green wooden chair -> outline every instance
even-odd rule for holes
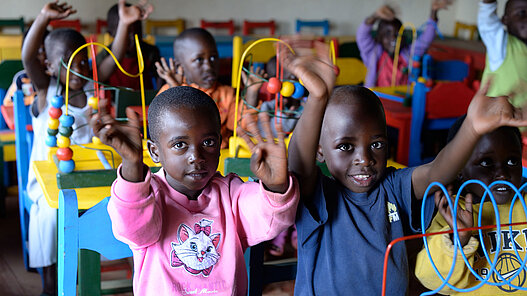
[[[20,29],[21,34],[23,34],[25,30],[25,24],[23,16],[18,19],[0,19],[0,33],[3,27],[19,27]]]
[[[138,91],[130,91],[118,89],[114,94],[115,110],[115,114],[116,118],[126,118],[126,108],[130,106],[141,106],[141,93]],[[156,95],[158,91],[156,90],[145,90],[145,103],[147,107]]]

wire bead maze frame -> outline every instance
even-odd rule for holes
[[[95,46],[99,46],[106,50],[113,59],[119,70],[129,77],[139,77],[140,81],[140,86],[143,116],[143,134],[145,141],[147,136],[145,101],[143,76],[144,66],[144,61],[137,34],[135,40],[139,70],[137,74],[131,74],[124,70],[111,50],[103,44],[95,42],[90,42],[83,45],[76,49],[71,55],[66,67],[65,100],[62,96],[56,95],[52,99],[49,113],[50,117],[48,124],[48,137],[45,142],[49,147],[59,146],[56,155],[59,161],[58,166],[59,171],[66,173],[70,173],[74,170],[75,166],[73,159],[73,150],[69,147],[71,143],[70,138],[73,131],[72,127],[75,120],[74,116],[68,115],[69,83],[69,76],[71,71],[71,65],[76,54],[86,47],[91,46],[93,69],[93,79],[86,77],[80,77],[94,82],[95,97],[89,97],[87,104],[96,112],[98,109],[99,84],[103,84],[98,80],[95,52]],[[99,138],[93,137],[93,143],[100,143]],[[62,115],[61,107],[65,104],[65,111]],[[56,139],[57,132],[61,134]],[[105,149],[94,149],[102,151]]]
[[[382,296],[386,295],[387,264],[388,264],[390,250],[396,243],[412,239],[422,238],[426,252],[435,273],[442,282],[440,286],[434,290],[420,294],[423,295],[434,295],[446,286],[451,289],[457,292],[471,292],[476,290],[486,284],[496,286],[508,286],[517,290],[527,291],[527,286],[524,287],[515,285],[512,282],[525,270],[527,257],[522,259],[518,252],[518,248],[514,242],[512,244],[514,252],[515,258],[521,264],[514,273],[506,278],[499,273],[496,267],[501,249],[501,235],[497,235],[496,250],[494,253],[494,260],[491,260],[484,242],[483,230],[496,228],[497,233],[501,233],[501,227],[508,227],[510,237],[514,237],[512,234],[512,226],[527,225],[527,222],[513,222],[513,209],[516,201],[520,200],[527,220],[527,206],[524,198],[521,193],[527,190],[527,182],[518,188],[508,181],[495,181],[488,186],[479,180],[468,180],[462,184],[458,190],[453,205],[450,198],[447,199],[453,219],[453,229],[444,231],[430,233],[426,233],[426,226],[423,217],[425,210],[425,202],[427,198],[435,198],[429,195],[433,187],[439,187],[443,194],[448,196],[448,192],[444,185],[438,182],[434,182],[430,184],[425,192],[422,202],[421,213],[421,234],[411,235],[398,238],[388,244],[385,254],[383,271]],[[457,211],[461,194],[464,188],[471,184],[476,184],[482,187],[485,193],[482,197],[479,205],[478,222],[477,226],[468,228],[457,229]],[[500,221],[499,209],[494,197],[490,189],[496,185],[504,185],[509,186],[513,190],[515,194],[511,201],[509,212],[509,223],[492,225],[481,225],[482,220],[483,206],[487,198],[492,203],[496,221]],[[432,258],[426,237],[442,234],[453,234],[453,241],[454,251],[451,267],[446,277],[443,277],[437,268]],[[459,240],[459,231],[474,231],[477,230],[479,235],[480,246],[488,263],[491,262],[488,273],[485,278],[481,277],[472,267],[464,253]],[[460,253],[466,266],[479,282],[477,285],[467,288],[459,288],[448,283],[454,271],[458,251]],[[494,274],[501,281],[497,283],[489,281]]]
[[[280,61],[280,54],[281,46],[285,46],[290,50],[292,54],[296,54],[294,50],[286,41],[276,38],[263,38],[257,40],[247,47],[243,53],[240,60],[237,72],[236,81],[235,114],[234,123],[233,140],[229,146],[229,153],[231,157],[237,157],[240,147],[245,145],[239,141],[239,137],[237,137],[237,128],[239,119],[238,117],[240,108],[240,97],[241,75],[243,70],[249,75],[257,76],[262,82],[267,81],[268,83],[267,91],[275,96],[275,112],[273,116],[278,122],[284,117],[282,111],[284,106],[283,101],[283,97],[290,97],[294,99],[301,99],[304,95],[305,89],[301,80],[298,82],[284,80],[284,69]],[[267,79],[260,77],[255,73],[251,73],[248,69],[244,67],[244,61],[250,54],[251,49],[263,42],[276,42],[276,75]],[[338,69],[336,65],[335,44],[330,40],[330,59],[338,76]],[[244,107],[252,108],[260,112],[255,106],[249,106],[244,98]],[[242,96],[246,93],[244,89]],[[245,85],[246,88],[251,85]],[[300,116],[298,113],[294,116]],[[249,64],[249,69],[252,67]]]

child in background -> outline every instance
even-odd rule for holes
[[[174,60],[170,59],[168,65],[165,59],[161,58],[161,63],[156,62],[157,71],[160,77],[164,79],[167,83],[160,90],[158,94],[169,88],[182,85],[195,87],[205,92],[215,101],[220,113],[221,123],[221,131],[222,139],[221,148],[227,148],[229,139],[233,133],[235,117],[235,90],[230,86],[226,85],[222,85],[218,82],[219,68],[219,57],[215,41],[212,35],[207,31],[201,28],[191,28],[182,32],[177,38],[174,43]]]
[[[146,19],[153,10],[153,6],[146,0],[142,0],[136,5],[130,5],[123,0],[119,0],[119,3],[111,7],[107,14],[108,32],[114,39],[110,48],[122,66],[128,73],[135,74],[139,72],[139,66],[137,60],[137,53],[135,39],[137,33],[139,40],[145,65],[143,76],[144,85],[145,89],[154,89],[159,82],[154,65],[160,58],[160,53],[158,48],[143,41],[142,38],[142,20]],[[113,86],[126,87],[135,90],[140,90],[140,77],[128,77],[118,69],[114,61],[104,49],[97,55],[98,74],[99,80]]]
[[[390,7],[386,5],[380,8],[360,25],[356,37],[356,41],[360,51],[361,57],[367,69],[367,74],[365,80],[364,86],[369,87],[384,87],[391,86],[392,82],[392,74],[397,36],[402,25],[401,21],[395,17],[395,11]],[[430,16],[423,33],[416,39],[414,55],[421,57],[426,51],[432,42],[434,38],[438,20],[437,15],[438,10],[446,8],[452,1],[450,0],[433,0]],[[406,85],[408,81],[408,65],[410,58],[411,50],[410,46],[402,42],[398,62],[395,85]],[[376,40],[371,35],[372,27],[378,20],[378,26]]]
[[[366,88],[357,86],[345,86],[334,89],[335,75],[327,49],[318,53],[318,57],[286,57],[285,66],[303,82],[309,92],[308,100],[289,145],[289,156],[290,170],[297,176],[301,190],[301,200],[297,214],[298,250],[298,268],[294,295],[381,295],[383,259],[387,245],[394,239],[418,231],[421,219],[420,210],[422,198],[428,184],[434,181],[450,182],[464,166],[479,138],[499,126],[508,125],[518,126],[527,124],[527,120],[521,120],[521,112],[513,109],[505,98],[492,99],[485,96],[487,88],[482,88],[473,99],[469,107],[468,115],[458,134],[439,154],[433,162],[418,167],[402,169],[386,168],[387,154],[386,120],[381,102],[375,94]],[[396,244],[392,248],[388,262],[388,271],[387,295],[406,295],[408,282],[408,266],[405,244]],[[424,218],[426,226],[433,219],[434,203],[428,199]],[[317,159],[325,162],[333,178],[323,176],[316,164]]]
[[[118,124],[103,108],[92,118],[92,125],[102,142],[111,146],[121,155],[123,161],[118,170],[118,176],[112,187],[112,195],[108,207],[115,236],[130,246],[134,257],[134,295],[182,295],[193,294],[197,291],[225,295],[247,295],[247,277],[243,254],[246,248],[272,238],[293,224],[298,200],[298,184],[287,171],[287,161],[283,133],[279,133],[279,142],[265,141],[258,134],[255,121],[250,124],[250,130],[255,136],[255,145],[241,129],[240,134],[250,146],[252,152],[251,169],[261,183],[244,182],[233,173],[224,177],[216,171],[220,153],[220,115],[214,101],[207,94],[195,88],[182,86],[169,89],[156,96],[150,105],[148,116],[150,139],[147,144],[152,161],[163,164],[161,170],[154,175],[143,163],[143,151],[138,115],[127,110],[128,124]],[[269,132],[269,119],[261,118]]]
[[[522,141],[519,129],[510,127],[502,127],[481,137],[470,158],[458,177],[455,190],[456,194],[460,185],[467,180],[476,179],[488,185],[495,181],[509,181],[519,189],[522,179]],[[504,282],[496,275],[497,271],[504,279],[510,280],[513,275],[512,284],[525,287],[524,282],[525,271],[515,274],[521,264],[518,260],[506,260],[512,256],[516,258],[512,242],[516,244],[520,257],[524,259],[527,246],[525,235],[526,225],[512,226],[512,238],[508,227],[501,227],[501,233],[497,233],[496,228],[482,230],[486,249],[492,262],[499,255],[495,271],[489,282],[494,283]],[[449,283],[458,288],[465,289],[481,284],[468,269],[458,249],[454,249],[453,236],[448,234],[429,236],[427,242],[434,262],[442,276],[446,277],[451,267],[454,253],[457,254],[456,265]],[[490,225],[525,222],[525,214],[519,198],[515,202],[513,212],[513,220],[509,222],[509,212],[515,192],[506,185],[496,185],[490,188],[498,206],[500,221],[496,221],[494,209],[487,194],[483,207],[481,225]],[[472,184],[465,187],[465,198],[461,197],[459,202],[463,207],[458,206],[457,229],[477,226],[479,207],[485,190],[479,185]],[[483,278],[490,274],[490,265],[483,252],[478,231],[459,232],[461,246],[472,268]],[[438,232],[452,229],[453,221],[451,209],[441,190],[435,193],[438,212],[427,232]],[[443,282],[434,271],[424,248],[417,256],[416,275],[423,284],[430,289],[437,289]],[[440,294],[471,295],[507,295],[516,290],[506,285],[502,287],[487,284],[470,293],[458,293],[445,286]],[[449,141],[458,131],[465,118],[460,118],[452,127],[449,133]],[[501,246],[497,246],[498,235],[501,235]],[[456,196],[452,196],[452,205]]]
[[[478,29],[480,36],[486,47],[487,53],[486,65],[483,75],[483,82],[492,75],[493,83],[488,95],[495,96],[507,95],[511,93],[516,93],[511,99],[512,104],[517,107],[524,106],[527,102],[527,93],[525,90],[527,87],[527,68],[525,64],[527,56],[527,0],[508,0],[505,7],[505,12],[500,22],[496,13],[497,3],[495,0],[484,0],[479,3],[478,20]],[[523,92],[517,93],[518,88],[522,88]],[[507,29],[505,31],[504,24]]]
[[[79,33],[71,29],[59,29],[51,31],[45,39],[43,39],[47,26],[51,20],[64,18],[76,12],[71,6],[64,3],[52,2],[45,5],[31,26],[22,46],[22,59],[24,67],[36,90],[36,99],[31,108],[32,123],[34,134],[34,140],[30,158],[30,162],[38,160],[46,160],[48,151],[45,141],[48,133],[48,124],[50,103],[56,95],[64,95],[66,80],[66,70],[63,63],[67,63],[72,53],[79,47],[85,44],[85,38]],[[56,223],[57,211],[48,205],[41,188],[35,177],[34,171],[29,169],[27,191],[33,203],[30,210],[29,227],[28,236],[29,266],[35,268],[43,268],[43,295],[56,295],[56,260],[57,250]],[[69,114],[75,117],[71,139],[72,143],[82,144],[91,142],[92,134],[88,124],[90,109],[87,103],[87,96],[92,96],[86,89],[92,87],[87,85],[85,80],[74,74],[69,75],[69,91],[70,95],[68,110]],[[87,50],[82,50],[74,58],[71,65],[72,70],[84,76],[90,76]],[[44,66],[39,60],[38,51],[43,42],[47,58]]]

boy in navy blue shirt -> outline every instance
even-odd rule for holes
[[[488,84],[477,93],[469,107],[467,118],[456,137],[441,151],[433,162],[418,167],[402,169],[386,168],[388,151],[387,147],[386,120],[381,102],[375,94],[366,88],[357,86],[343,86],[333,90],[335,75],[326,49],[318,45],[318,56],[293,56],[284,51],[285,58],[284,65],[303,82],[309,93],[307,103],[293,134],[289,147],[289,166],[298,178],[301,190],[301,202],[297,213],[298,249],[298,266],[295,295],[381,295],[384,252],[388,244],[394,239],[417,231],[420,224],[421,201],[428,185],[435,181],[446,184],[452,181],[464,166],[480,137],[500,126],[525,126],[527,121],[522,119],[520,111],[513,108],[504,97],[490,99],[486,94]],[[387,272],[387,295],[406,295],[408,282],[408,267],[405,243],[397,243],[391,250]],[[424,221],[427,226],[433,216],[434,206],[431,197],[425,206]],[[316,165],[316,159],[325,162],[332,177],[324,177]]]

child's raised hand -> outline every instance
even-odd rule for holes
[[[507,96],[503,96],[494,98],[488,97],[486,94],[492,82],[489,80],[480,88],[472,100],[468,108],[467,114],[467,118],[472,125],[474,131],[480,136],[492,131],[502,126],[511,126],[516,127],[527,126],[527,119],[523,117],[521,109],[516,108],[510,104]]]
[[[289,185],[288,182],[287,156],[286,147],[284,141],[284,134],[280,125],[276,124],[276,129],[278,142],[275,142],[271,129],[269,115],[265,112],[259,113],[259,120],[268,139],[263,139],[259,132],[257,121],[252,117],[248,118],[247,123],[247,129],[254,137],[257,143],[253,143],[248,134],[239,126],[237,130],[238,134],[245,140],[252,152],[251,161],[251,169],[257,178],[261,180],[264,185],[270,190],[274,192],[285,193]]]
[[[246,100],[249,105],[254,106],[258,106],[258,93],[262,85],[262,81],[258,76],[265,78],[267,77],[267,73],[263,69],[259,67],[255,69],[253,64],[250,69],[250,72],[255,74],[255,75],[247,73],[244,71],[241,72],[243,82],[246,88]]]
[[[173,58],[169,58],[168,65],[165,58],[161,57],[160,62],[155,62],[156,70],[160,78],[164,79],[168,83],[170,87],[174,87],[182,85],[183,81],[183,67],[180,65],[176,65],[176,64]]]
[[[67,4],[66,2],[60,3],[56,0],[56,1],[48,3],[42,8],[41,13],[43,15],[49,20],[53,20],[66,18],[67,17],[72,14],[76,13],[76,9],[72,9],[72,6]]]
[[[90,123],[96,136],[100,138],[101,142],[114,148],[123,159],[123,166],[128,165],[135,166],[139,165],[142,169],[143,158],[143,154],[141,130],[141,125],[138,115],[132,109],[127,109],[126,114],[129,122],[123,123],[118,122],[107,112],[107,100],[101,98],[98,113],[92,116]],[[131,181],[134,177],[126,178],[127,170],[123,170],[123,176],[126,179]],[[141,173],[139,177],[143,177]]]
[[[448,9],[448,6],[452,4],[453,2],[453,0],[433,0],[432,3],[432,10],[437,10],[435,11],[442,9]]]
[[[119,20],[124,22],[124,24],[129,25],[137,21],[146,19],[153,11],[153,6],[146,0],[141,0],[135,5],[130,6],[126,6],[126,0],[120,0],[118,5],[119,9]]]
[[[322,42],[315,41],[313,44],[314,46],[314,55],[310,49],[307,54],[299,54],[303,51],[295,49],[295,41],[291,41],[290,43],[297,53],[297,55],[292,54],[285,46],[280,53],[283,58],[283,66],[290,72],[302,81],[309,92],[309,98],[323,98],[327,99],[332,91],[335,83],[336,77],[335,71],[336,67],[332,63],[330,57],[329,45]]]
[[[474,223],[473,218],[473,207],[472,209],[473,198],[472,194],[468,193],[465,197],[465,210],[458,204],[457,215],[457,230],[461,229],[473,227]],[[437,191],[435,194],[435,201],[438,211],[443,217],[450,227],[453,230],[453,223],[452,210],[450,207],[447,199],[450,198],[452,204],[454,204],[454,199],[451,190],[451,186],[448,189],[449,196],[445,196],[442,190]],[[459,238],[461,246],[464,247],[469,241],[472,235],[471,231],[464,231],[459,233]]]
[[[388,5],[383,5],[383,6],[376,10],[375,15],[377,18],[389,21],[393,20],[395,17],[395,12],[393,8]]]

